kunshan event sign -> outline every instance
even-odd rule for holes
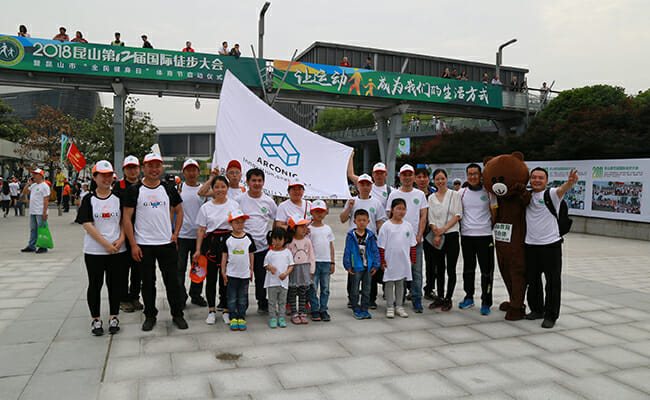
[[[435,77],[405,74],[317,64],[294,62],[289,66],[289,61],[275,61],[274,68],[289,71],[281,90],[299,90],[316,91],[339,94],[398,99],[498,108],[502,108],[502,86],[489,85],[479,82],[454,80]],[[280,84],[280,79],[276,77],[274,83],[276,87]]]
[[[260,86],[260,81],[253,58],[221,56],[211,54],[115,46],[58,41],[9,36],[0,36],[0,68],[7,68],[19,70],[78,74],[173,81],[182,81],[214,83],[222,83],[227,69],[231,71],[248,86]]]

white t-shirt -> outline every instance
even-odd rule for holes
[[[525,243],[533,245],[545,245],[557,242],[561,239],[557,219],[548,209],[544,201],[544,191],[539,192],[532,192],[531,200],[526,209],[526,230]],[[556,211],[559,212],[561,201],[557,194],[557,188],[550,188],[550,196]]]
[[[247,192],[238,197],[237,201],[242,212],[250,217],[245,224],[244,231],[252,236],[256,247],[256,252],[260,252],[269,248],[266,239],[267,233],[270,227],[269,223],[274,220],[277,212],[277,206],[271,197],[262,193],[261,197],[257,198],[251,197],[249,192]]]
[[[34,183],[30,186],[30,206],[29,204],[30,215],[42,215],[44,206],[44,198],[50,196],[50,188],[48,184],[44,182],[38,183],[40,184]]]
[[[463,212],[460,194],[454,190],[448,189],[444,197],[442,202],[440,202],[435,194],[431,194],[428,199],[429,208],[428,211],[428,223],[434,225],[438,228],[441,228],[449,222],[455,216],[463,217]],[[450,233],[459,231],[459,224],[457,223],[446,232]]]
[[[232,200],[236,200],[245,193],[245,188],[241,187],[236,188],[228,187],[228,191],[226,195],[227,198]]]
[[[373,196],[368,199],[361,199],[356,196],[354,198],[354,204],[350,210],[349,219],[349,229],[356,229],[356,225],[354,222],[354,214],[356,210],[363,209],[369,212],[369,225],[366,227],[376,235],[377,233],[377,221],[387,221],[387,216],[384,203]],[[347,208],[349,200],[346,203],[345,208]]]
[[[389,194],[389,188],[391,193],[397,189],[388,186],[390,185],[385,184],[381,187],[377,186],[373,183],[370,195],[372,196],[370,197],[378,200],[384,209],[386,208],[386,204]]]
[[[280,251],[270,250],[266,255],[264,261],[264,267],[270,265],[276,268],[278,270],[273,274],[267,270],[265,275],[264,288],[281,286],[286,289],[288,289],[289,281],[288,275],[284,280],[279,280],[279,275],[286,272],[289,266],[294,264],[293,257],[291,251],[285,248]]]
[[[324,224],[323,226],[318,227],[310,226],[310,233],[308,236],[312,243],[314,249],[315,261],[318,262],[332,262],[330,247],[330,243],[335,241],[335,236],[332,230],[329,226]]]
[[[382,227],[378,236],[378,247],[385,250],[384,254],[387,267],[384,273],[383,278],[384,282],[405,279],[409,281],[412,280],[412,272],[410,254],[410,248],[417,245],[416,234],[409,222],[404,219],[401,224],[395,224],[388,220]]]
[[[204,197],[197,195],[201,185],[193,187],[183,183],[180,195],[182,199],[184,217],[183,215],[183,222],[178,237],[185,239],[196,239],[198,226],[196,223],[198,213],[205,200]]]
[[[99,232],[108,242],[112,243],[119,239],[121,231],[121,214],[120,199],[112,193],[106,198],[100,198],[96,195],[85,196],[81,204],[75,221],[81,224],[91,222]],[[88,232],[85,233],[83,250],[84,254],[103,255],[109,254],[101,244],[93,239]],[[120,253],[126,251],[126,246],[124,242],[120,249]]]
[[[293,203],[289,198],[280,204],[277,208],[277,213],[275,219],[276,220],[287,224],[289,217],[296,215],[300,215],[305,217],[305,219],[311,220],[312,218],[310,213],[311,209],[311,202],[303,199],[301,201],[301,205],[297,205]]]
[[[429,208],[425,193],[418,189],[414,188],[409,192],[404,192],[401,190],[392,190],[385,207],[388,214],[392,201],[397,198],[401,198],[405,200],[406,204],[407,212],[404,220],[410,223],[417,235],[419,229],[420,215],[420,210]]]
[[[239,207],[238,203],[232,200],[228,199],[224,204],[216,204],[212,201],[203,204],[200,209],[197,216],[196,223],[198,226],[206,228],[206,233],[216,230],[231,230],[231,227],[228,221],[229,214],[233,211],[238,209]]]
[[[461,220],[461,235],[466,236],[488,236],[492,235],[491,208],[498,207],[496,196],[491,195],[483,188],[475,191],[465,187],[459,191],[463,208],[463,217]]]
[[[9,182],[10,195],[13,196],[17,196],[19,195],[20,187],[18,183],[16,182],[11,182],[10,184]]]
[[[130,186],[127,190],[126,198],[124,201],[124,207],[131,207],[135,209],[134,237],[137,245],[164,245],[170,243],[172,234],[170,215],[170,207],[174,207],[183,202],[175,188],[161,183],[154,188],[147,187],[141,181]]]
[[[224,243],[227,251],[226,276],[244,279],[250,278],[250,254],[255,253],[255,247],[253,240],[249,234],[245,234],[243,238],[237,238],[230,234]]]

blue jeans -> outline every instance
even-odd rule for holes
[[[42,215],[38,215],[30,214],[30,235],[29,240],[28,247],[35,250],[38,236],[38,227],[43,226],[43,219]]]
[[[328,301],[330,293],[329,286],[330,288],[330,274],[331,262],[316,262],[315,266],[315,270],[309,290],[308,296],[312,312],[323,311],[328,311]],[[320,305],[318,295],[319,285],[320,287]]]
[[[416,246],[416,262],[412,266],[412,271],[411,294],[413,300],[421,300],[422,296],[422,287],[423,277],[422,273],[423,269],[423,244],[421,243]]]
[[[249,279],[236,278],[228,276],[227,287],[227,301],[230,319],[245,319],[248,306],[248,297]]]
[[[362,271],[355,271],[353,275],[349,275],[351,282],[350,300],[353,310],[359,309],[362,311],[368,311],[369,303],[371,280],[371,276],[369,270],[364,270]],[[359,287],[361,284],[361,303],[359,306]]]

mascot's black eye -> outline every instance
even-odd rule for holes
[[[492,177],[491,182],[492,180],[493,185],[495,183],[497,183],[497,181],[496,177]]]
[[[498,179],[499,182],[503,183],[505,180],[506,179],[502,176],[501,175]]]

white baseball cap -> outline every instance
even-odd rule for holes
[[[99,160],[95,165],[92,170],[93,175],[97,174],[98,173],[114,173],[113,167],[111,163],[109,161],[105,160]]]
[[[372,178],[367,174],[363,174],[358,177],[358,182],[365,181],[372,183],[373,183]]]
[[[44,171],[41,169],[39,168],[37,168],[31,171],[31,173],[35,174],[39,174],[43,176],[44,178]]]
[[[295,178],[291,178],[291,179],[288,186],[289,188],[293,186],[301,186],[304,188],[305,186],[303,182],[297,177],[293,177]]]
[[[404,164],[400,169],[399,171],[400,175],[401,173],[411,171],[409,172],[414,172],[414,167],[408,164]]]
[[[198,162],[192,159],[187,159],[184,163],[182,169],[183,170],[187,167],[193,165],[200,169],[200,167]]]
[[[130,155],[126,157],[123,162],[123,167],[125,167],[129,165],[133,165],[138,166],[140,165],[138,158],[132,155]]]
[[[291,229],[297,225],[307,225],[311,222],[309,220],[305,219],[302,215],[298,214],[299,215],[290,216],[288,220],[288,224]]]
[[[233,211],[229,214],[228,221],[229,222],[231,222],[236,219],[240,218],[249,219],[250,217],[242,212],[242,211],[238,209]]]
[[[161,156],[156,153],[150,153],[145,156],[144,159],[143,163],[151,162],[154,161],[158,161],[162,162],[163,161]]]
[[[386,172],[387,170],[385,164],[381,162],[377,162],[373,167],[373,172],[378,171]]]
[[[327,206],[325,202],[325,201],[319,199],[312,202],[311,211],[318,210],[322,210],[327,211]]]

